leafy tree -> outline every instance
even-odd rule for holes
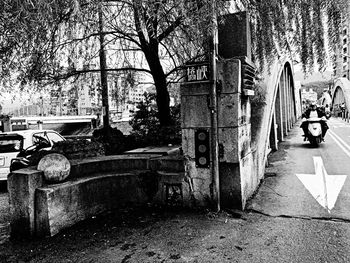
[[[98,39],[102,34],[105,38],[105,49],[108,55],[107,62],[107,71],[137,71],[151,76],[157,91],[157,103],[160,122],[164,126],[171,124],[169,101],[168,83],[178,80],[181,76],[177,70],[186,62],[203,54],[203,48],[199,48],[203,42],[201,36],[210,26],[210,1],[185,1],[129,0],[123,1],[117,0],[91,1],[70,0],[62,1],[56,0],[48,1],[17,1],[3,0],[4,8],[2,15],[1,27],[5,37],[1,42],[1,53],[4,59],[2,65],[4,69],[2,73],[7,75],[11,72],[5,70],[10,67],[19,70],[20,74],[19,79],[23,82],[34,81],[38,82],[47,81],[57,81],[89,72],[100,73],[100,68],[95,67],[99,51]],[[103,33],[99,30],[98,7],[102,3],[103,21]]]
[[[138,103],[137,106],[138,109],[135,113],[130,123],[133,129],[130,135],[134,140],[139,147],[143,147],[149,145],[160,145],[177,144],[181,144],[181,136],[180,113],[180,109],[179,105],[170,108],[171,116],[174,121],[174,125],[165,127],[161,127],[155,105],[155,94],[149,93],[144,93],[145,100]]]
[[[234,0],[230,1],[218,0],[80,0],[0,0],[1,8],[0,13],[0,50],[1,78],[3,83],[11,86],[11,73],[18,72],[14,79],[24,83],[31,82],[44,83],[66,79],[76,78],[81,74],[102,72],[98,60],[100,50],[99,39],[104,36],[103,47],[107,54],[107,72],[133,71],[151,76],[155,85],[157,93],[156,101],[161,125],[166,126],[174,122],[170,116],[168,84],[177,81],[182,77],[179,71],[186,62],[205,59],[209,46],[208,37],[213,29],[212,16],[212,6],[214,2],[217,15],[223,14],[228,3],[236,10],[247,10],[251,18],[254,53],[254,61],[262,68],[277,55],[282,55],[284,49],[299,55],[305,71],[313,66],[315,59],[321,67],[325,65],[324,25],[327,24],[329,40],[331,44],[338,43],[341,18],[341,14],[348,0]],[[102,31],[99,16],[99,10],[102,10],[103,26]]]

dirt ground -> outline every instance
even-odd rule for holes
[[[218,251],[217,242],[225,239],[238,226],[245,221],[237,214],[222,213],[218,214],[207,211],[190,211],[162,209],[153,207],[140,207],[123,209],[94,217],[64,231],[53,237],[40,240],[10,240],[0,245],[0,262],[204,262],[199,255],[191,255],[192,250],[200,248],[207,253]],[[238,252],[243,249],[238,242],[233,247]],[[233,262],[229,255],[226,262]]]
[[[239,263],[290,263],[350,262],[348,234],[348,223],[280,217],[272,217],[250,212],[234,213],[222,212],[218,214],[207,211],[199,211],[167,210],[147,207],[145,208],[124,209],[95,217],[80,223],[64,231],[53,237],[39,240],[8,241],[0,245],[0,262],[61,263],[71,262],[84,263],[137,263],[165,262],[178,263],[234,262]],[[340,240],[339,235],[344,236]]]
[[[288,218],[271,217],[249,212],[221,212],[217,214],[209,211],[191,211],[162,209],[153,207],[123,209],[94,217],[64,231],[53,237],[37,240],[8,241],[0,245],[0,262],[61,263],[71,262],[84,263],[134,263],[138,262],[145,263],[157,262],[186,263],[226,262],[249,263],[331,262],[349,262],[346,254],[342,255],[347,260],[329,262],[327,258],[339,258],[339,248],[325,249],[324,239],[328,241],[335,231],[335,227],[346,228],[348,224]],[[320,234],[320,240],[314,240],[313,233],[317,229],[323,229],[326,233]],[[347,251],[347,245],[343,248]]]

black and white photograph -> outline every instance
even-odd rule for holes
[[[350,263],[350,113],[350,0],[0,0],[0,262],[7,263],[341,263]]]

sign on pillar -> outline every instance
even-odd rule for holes
[[[202,82],[208,82],[210,79],[209,63],[207,62],[202,62],[198,63],[189,65],[186,65],[186,79],[185,83]]]

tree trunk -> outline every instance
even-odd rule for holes
[[[156,89],[156,100],[158,111],[159,120],[162,127],[172,125],[173,121],[170,114],[170,98],[169,93],[167,89],[167,84],[166,77],[161,64],[158,54],[153,51],[158,49],[155,48],[151,51],[145,52],[146,59],[149,65]]]
[[[106,61],[106,56],[104,46],[103,22],[103,14],[102,10],[101,3],[100,3],[98,11],[99,19],[99,23],[100,45],[100,49],[99,53],[100,61],[100,74],[101,78],[102,100],[102,107],[103,127],[107,129],[110,125],[109,120],[109,107],[108,82],[106,68],[107,68]]]
[[[153,77],[156,89],[156,100],[158,111],[158,115],[161,127],[168,126],[173,124],[170,113],[170,100],[169,93],[167,89],[167,85],[166,76],[164,72],[163,68],[160,62],[159,53],[159,44],[158,39],[156,36],[157,29],[157,25],[156,20],[151,20],[155,18],[152,18],[145,15],[144,10],[139,1],[134,1],[134,14],[135,24],[141,47],[149,66],[151,73]],[[154,27],[147,27],[147,39],[145,36],[144,30],[142,30],[142,24],[141,20],[145,20],[143,24],[152,25]]]

